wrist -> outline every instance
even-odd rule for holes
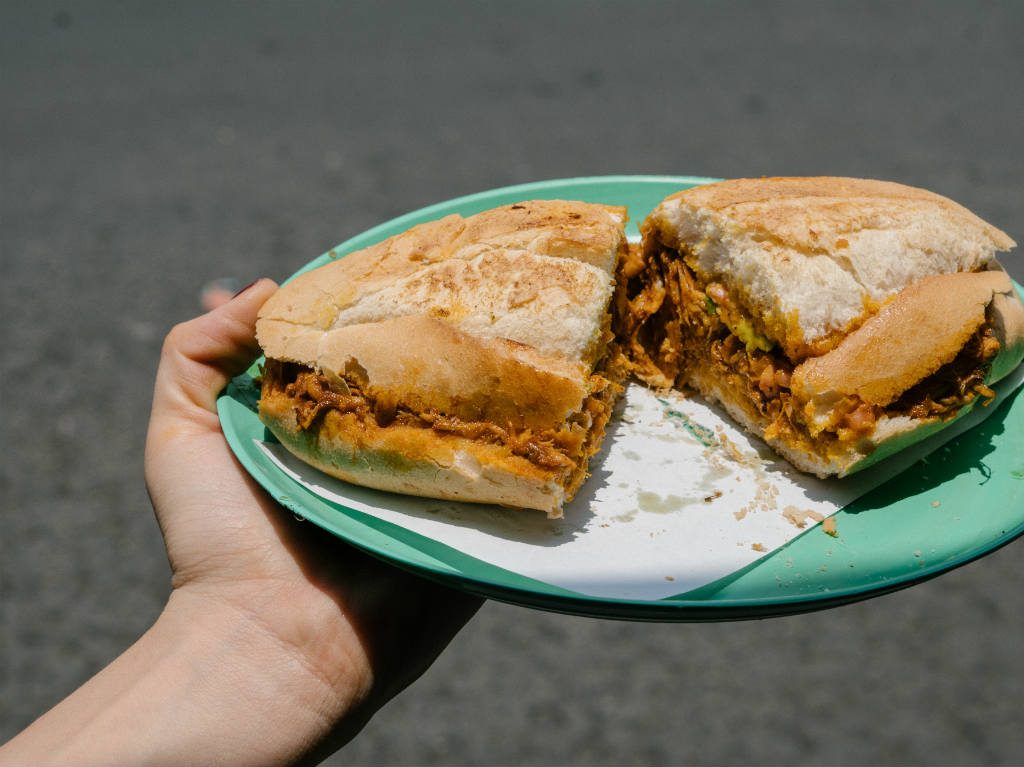
[[[325,739],[338,740],[335,724],[345,718],[346,730],[362,718],[353,714],[365,703],[373,684],[368,658],[357,634],[334,602],[322,594],[312,595],[265,583],[260,588],[187,586],[174,589],[156,628],[165,625],[168,636],[184,635],[195,657],[220,677],[215,685],[212,679],[209,686],[231,700],[230,709],[216,712],[217,717],[228,720],[246,716],[255,736],[262,732],[279,749],[285,742],[284,732],[290,733],[292,755],[301,754]],[[237,681],[237,688],[229,690],[230,679]],[[273,761],[290,760],[283,753]]]
[[[338,667],[328,674],[313,665],[304,644],[276,634],[252,614],[228,600],[194,589],[177,589],[156,622],[136,643],[78,690],[39,719],[2,749],[0,764],[102,763],[149,764],[230,763],[295,763],[326,755],[354,733],[362,720],[360,704],[369,689],[368,676],[350,661],[343,663],[337,650]],[[343,731],[336,726],[344,719]]]

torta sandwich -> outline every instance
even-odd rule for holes
[[[264,423],[289,451],[328,474],[363,486],[421,496],[538,509],[556,518],[587,477],[589,460],[598,450],[625,372],[612,348],[610,307],[617,264],[626,252],[625,208],[563,201],[525,201],[464,218],[455,214],[427,223],[297,277],[274,294],[260,312],[256,334],[266,356],[259,413]]]
[[[1024,356],[1024,305],[994,254],[1016,245],[1008,236],[949,199],[924,190],[884,181],[824,177],[739,179],[692,188],[667,197],[642,224],[643,244],[620,263],[615,329],[638,377],[653,388],[691,388],[722,404],[731,416],[802,470],[822,476],[845,475],[865,467],[945,427],[975,405],[992,401],[991,385],[1014,369]]]

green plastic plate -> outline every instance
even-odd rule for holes
[[[217,401],[224,434],[242,464],[282,506],[381,559],[445,584],[498,600],[563,613],[636,620],[709,621],[765,617],[816,610],[879,595],[920,582],[985,555],[1024,534],[1024,400],[1019,390],[1000,404],[987,420],[835,514],[838,538],[814,527],[740,571],[691,592],[651,601],[596,598],[568,591],[494,566],[400,527],[316,496],[281,471],[254,444],[268,437],[255,413],[258,391],[249,373],[234,380]],[[503,188],[455,199],[403,215],[350,239],[302,268],[302,272],[370,245],[419,223],[453,213],[468,215],[500,205],[528,199],[559,198],[628,206],[631,221],[629,233],[636,235],[636,223],[670,192],[715,180],[682,176],[614,176],[545,181]]]

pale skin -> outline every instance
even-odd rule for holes
[[[277,286],[265,278],[201,317],[173,328],[165,342],[158,371],[145,452],[145,480],[164,539],[172,572],[172,589],[166,605],[153,626],[130,649],[0,749],[0,765],[47,764],[314,764],[347,742],[380,706],[420,675],[477,609],[481,600],[428,582],[373,559],[280,508],[239,465],[222,435],[214,403],[219,392],[259,354],[254,335],[256,312]]]

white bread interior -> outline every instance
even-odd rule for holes
[[[456,259],[471,259],[488,250],[509,250],[589,264],[611,276],[620,249],[625,243],[626,208],[555,200],[536,200],[506,206],[465,218],[453,214],[438,220],[424,223],[367,248],[298,276],[268,301],[261,311],[261,318],[326,329],[334,323],[339,313],[399,280],[415,274],[431,264]]]

